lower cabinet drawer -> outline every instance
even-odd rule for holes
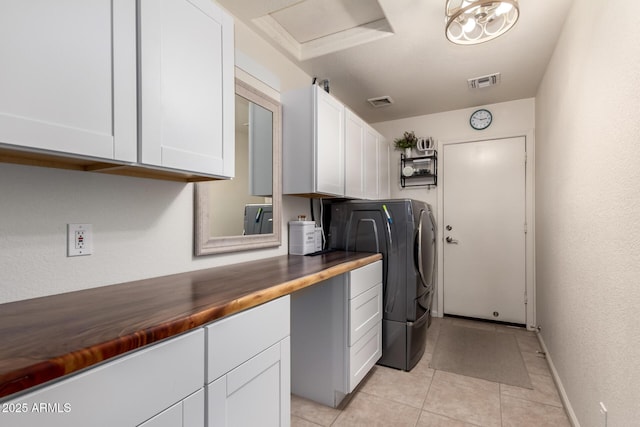
[[[377,261],[349,272],[349,298],[352,299],[379,283],[382,283],[382,261]]]
[[[349,393],[353,391],[355,388],[380,358],[382,354],[382,332],[381,321],[380,321],[366,332],[362,338],[349,348]]]
[[[286,296],[247,310],[215,322],[205,328],[207,336],[207,383],[210,383],[233,369],[267,348],[275,344],[290,335],[290,296]]]
[[[194,331],[145,348],[77,374],[7,402],[2,405],[18,405],[29,410],[24,413],[0,413],[0,425],[16,427],[79,427],[90,426],[95,427],[136,426],[160,413],[203,387],[204,371],[204,329]]]
[[[349,311],[350,315],[349,324],[349,346],[352,346],[356,342],[363,337],[366,332],[369,331],[374,324],[378,324],[382,319],[382,283],[378,283],[377,285],[362,293],[349,301]]]

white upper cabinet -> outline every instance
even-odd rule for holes
[[[317,140],[316,150],[317,160],[317,191],[321,193],[344,195],[345,176],[344,141],[344,124],[345,110],[343,104],[315,85],[316,90],[317,110],[317,120],[316,124]]]
[[[379,133],[369,126],[367,125],[365,131],[364,146],[362,158],[363,170],[363,184],[364,198],[369,199],[375,199],[379,198],[379,184],[378,180],[380,171],[378,157],[379,157],[378,146],[382,137]]]
[[[140,41],[141,163],[145,164],[226,177],[234,176],[234,68],[233,45],[233,18],[224,12],[209,0],[140,0]]]
[[[343,196],[345,189],[345,147],[344,143],[345,109],[340,102],[317,86],[313,85],[282,94],[283,117],[283,193],[288,194],[319,194],[333,196]]]
[[[390,197],[390,147],[385,138],[381,135],[379,135],[378,144],[378,199],[389,199]]]
[[[359,117],[346,108],[345,133],[345,159],[346,163],[345,172],[346,177],[345,184],[345,196],[352,198],[365,198],[364,177],[365,171],[364,166],[365,144],[369,144],[369,140],[365,142],[365,129],[367,126]],[[377,164],[374,168],[377,169]]]
[[[37,160],[35,164],[76,169],[107,171],[113,173],[132,172],[153,175],[153,169],[160,169],[166,173],[205,177],[232,177],[234,173],[234,73],[233,18],[209,0],[69,0],[62,2],[47,2],[28,0],[3,0],[0,4],[0,142],[0,150],[11,151],[11,156]]]
[[[387,144],[382,135],[352,112],[346,108],[345,133],[345,174],[346,178],[345,189],[345,196],[351,198],[372,200],[389,197],[388,186],[389,177],[388,166],[389,156],[382,151]]]
[[[283,113],[283,189],[285,194],[341,196],[357,199],[377,199],[389,197],[389,158],[385,140],[378,132],[335,98],[318,86],[313,86],[287,92],[282,95]]]
[[[123,161],[136,161],[137,151],[136,104],[136,51],[135,2],[128,0],[96,0],[89,2],[82,0],[70,0],[63,2],[37,2],[21,0],[3,0],[0,4],[0,56],[2,63],[0,70],[0,143],[18,147]]]

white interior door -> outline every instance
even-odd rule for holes
[[[444,312],[449,314],[523,324],[526,320],[525,292],[526,288],[525,171],[525,137],[492,140],[443,145],[443,210]]]

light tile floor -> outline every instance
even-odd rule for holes
[[[559,427],[570,426],[545,359],[537,353],[540,348],[535,334],[520,328],[514,328],[483,322],[450,318],[434,318],[428,331],[426,352],[416,367],[410,373],[376,365],[358,387],[337,410],[292,395],[292,427],[343,426],[475,427],[539,427],[548,426]],[[456,325],[479,328],[515,334],[533,386],[532,390],[431,369],[429,364],[441,326],[445,322],[451,322]]]

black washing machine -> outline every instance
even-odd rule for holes
[[[424,202],[408,199],[375,201],[351,201],[331,202],[327,214],[329,248],[360,252],[377,252],[383,254],[383,352],[378,364],[408,371],[418,363],[425,350],[435,278],[436,225],[430,205]]]

